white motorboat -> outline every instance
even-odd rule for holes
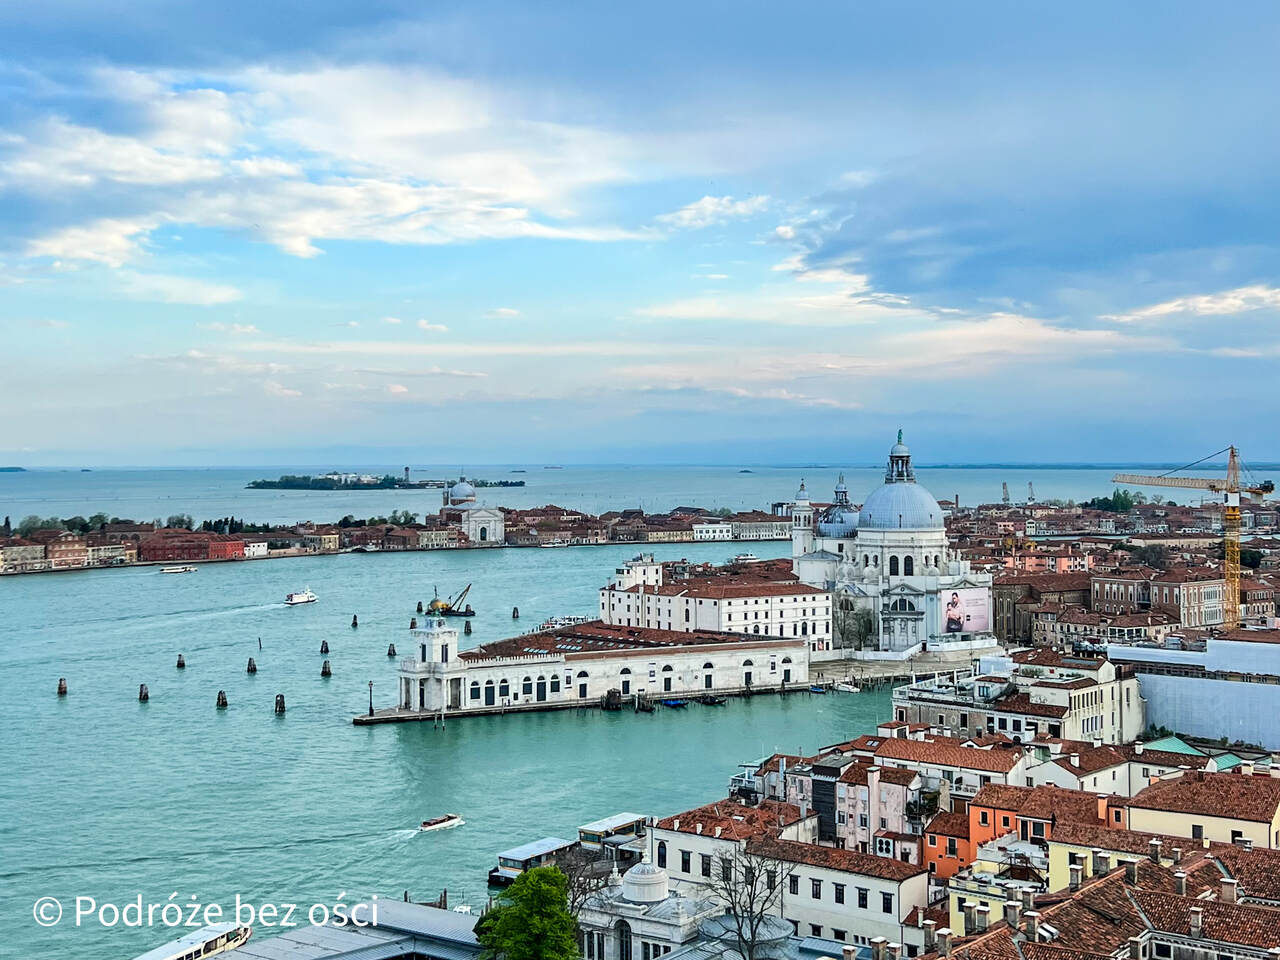
[[[162,567],[159,572],[163,574],[177,574],[192,573],[196,572],[197,568],[191,565],[183,565],[179,566],[174,566]]]
[[[284,602],[288,605],[296,605],[314,602],[319,598],[308,587],[301,592],[288,593],[285,598]]]
[[[425,832],[451,828],[454,827],[464,825],[465,821],[457,814],[446,814],[446,815],[423,821],[420,825],[419,830]]]
[[[208,926],[183,936],[169,943],[138,956],[135,960],[188,960],[195,957],[207,957],[232,951],[246,943],[252,935],[252,926],[225,922]]]
[[[845,682],[841,682],[834,685],[834,689],[839,692],[850,693],[860,693],[860,687],[856,684]]]

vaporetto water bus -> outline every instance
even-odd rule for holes
[[[207,926],[138,956],[134,960],[195,960],[228,952],[244,945],[252,935],[252,926],[226,922]]]

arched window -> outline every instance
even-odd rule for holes
[[[509,697],[510,693],[510,688],[509,683],[505,678],[500,681],[499,688],[499,696],[503,698]]]
[[[526,696],[531,696],[533,692],[533,679],[529,676],[525,676],[522,681],[522,693]]]
[[[792,659],[788,656],[783,658],[781,662],[784,664],[788,664],[792,663]]]
[[[549,684],[551,693],[559,693],[561,688],[561,682],[559,674],[553,674],[550,679]]]
[[[906,556],[903,561],[903,574],[906,576],[912,576],[914,573],[914,560],[912,556]]]
[[[863,566],[870,566],[870,559],[869,555],[864,554],[863,561]]]
[[[479,530],[479,541],[484,542],[488,540],[488,534],[487,527],[482,526]]]
[[[588,671],[579,671],[576,676],[581,679],[588,677]]]
[[[889,576],[897,576],[899,573],[899,559],[897,555],[893,555],[889,557]]]
[[[913,602],[904,598],[900,598],[893,601],[890,606],[890,611],[901,612],[906,612],[915,611],[916,608]]]
[[[665,869],[667,861],[667,849],[665,841],[658,841],[656,854],[658,867]]]
[[[801,636],[807,636],[809,631],[807,621],[801,623]]]
[[[710,670],[714,669],[713,663],[709,662],[705,662],[703,666],[703,670]]]
[[[753,666],[753,661],[750,659],[746,659],[743,664],[744,667],[749,667]]]
[[[480,685],[478,681],[473,681],[470,685],[470,699],[475,700],[479,700],[480,696]]]

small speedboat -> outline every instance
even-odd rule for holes
[[[174,566],[162,567],[159,572],[165,574],[179,574],[192,573],[196,572],[197,568],[191,565],[183,565],[179,566]]]
[[[419,830],[424,832],[445,829],[463,825],[465,821],[458,814],[447,814],[442,816],[427,820],[422,821],[420,825]]]
[[[674,708],[683,708],[687,706],[688,701],[680,699],[665,699],[661,701],[662,706]]]
[[[812,685],[808,688],[810,693],[825,694],[827,693],[827,688],[817,685]]]
[[[296,605],[315,602],[319,599],[308,587],[303,591],[290,593],[286,595],[284,602],[288,605]]]
[[[836,683],[834,688],[837,692],[852,693],[859,693],[861,688],[856,684],[845,682]]]

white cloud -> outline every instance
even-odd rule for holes
[[[268,380],[263,382],[263,389],[268,395],[283,398],[294,398],[302,396],[301,391],[286,387],[278,382],[273,380]]]
[[[877,177],[874,171],[866,170],[854,170],[843,173],[839,179],[840,183],[846,186],[857,188],[865,187],[874,182]]]
[[[417,320],[417,327],[423,331],[434,332],[448,332],[448,327],[442,324],[431,323],[424,319]]]
[[[161,222],[156,216],[135,218],[101,218],[56,230],[28,242],[26,254],[33,257],[53,257],[68,260],[85,260],[103,263],[116,268],[139,254],[141,240]]]
[[[732,196],[716,197],[708,195],[673,212],[658,216],[656,221],[678,229],[698,229],[732,220],[750,217],[766,209],[770,202],[769,197],[762,195],[736,201]]]
[[[389,384],[386,389],[388,393],[395,395],[400,395],[407,394],[409,391],[407,387],[401,384]]]
[[[187,277],[162,274],[145,274],[121,269],[116,274],[121,292],[131,299],[199,305],[213,305],[229,303],[241,299],[242,293],[234,287]]]
[[[692,275],[692,279],[703,279],[707,280],[720,281],[729,279],[729,275],[721,273],[710,273],[706,274],[696,274]]]
[[[198,324],[196,325],[202,329],[220,332],[226,332],[235,335],[256,335],[262,332],[256,325],[235,323],[229,324],[218,322]]]
[[[793,226],[785,224],[775,227],[774,233],[777,237],[784,240],[790,240],[795,238],[796,232]]]
[[[1183,297],[1162,302],[1127,313],[1103,315],[1100,319],[1123,323],[1143,322],[1178,316],[1227,316],[1262,309],[1280,308],[1280,288],[1258,285],[1251,285],[1213,294]]]
[[[501,319],[514,318],[520,316],[520,311],[516,309],[507,307],[499,307],[487,312],[486,317],[492,319]]]
[[[388,316],[383,318],[383,323],[391,325],[398,325],[402,322],[400,318],[396,317],[392,317]]]

